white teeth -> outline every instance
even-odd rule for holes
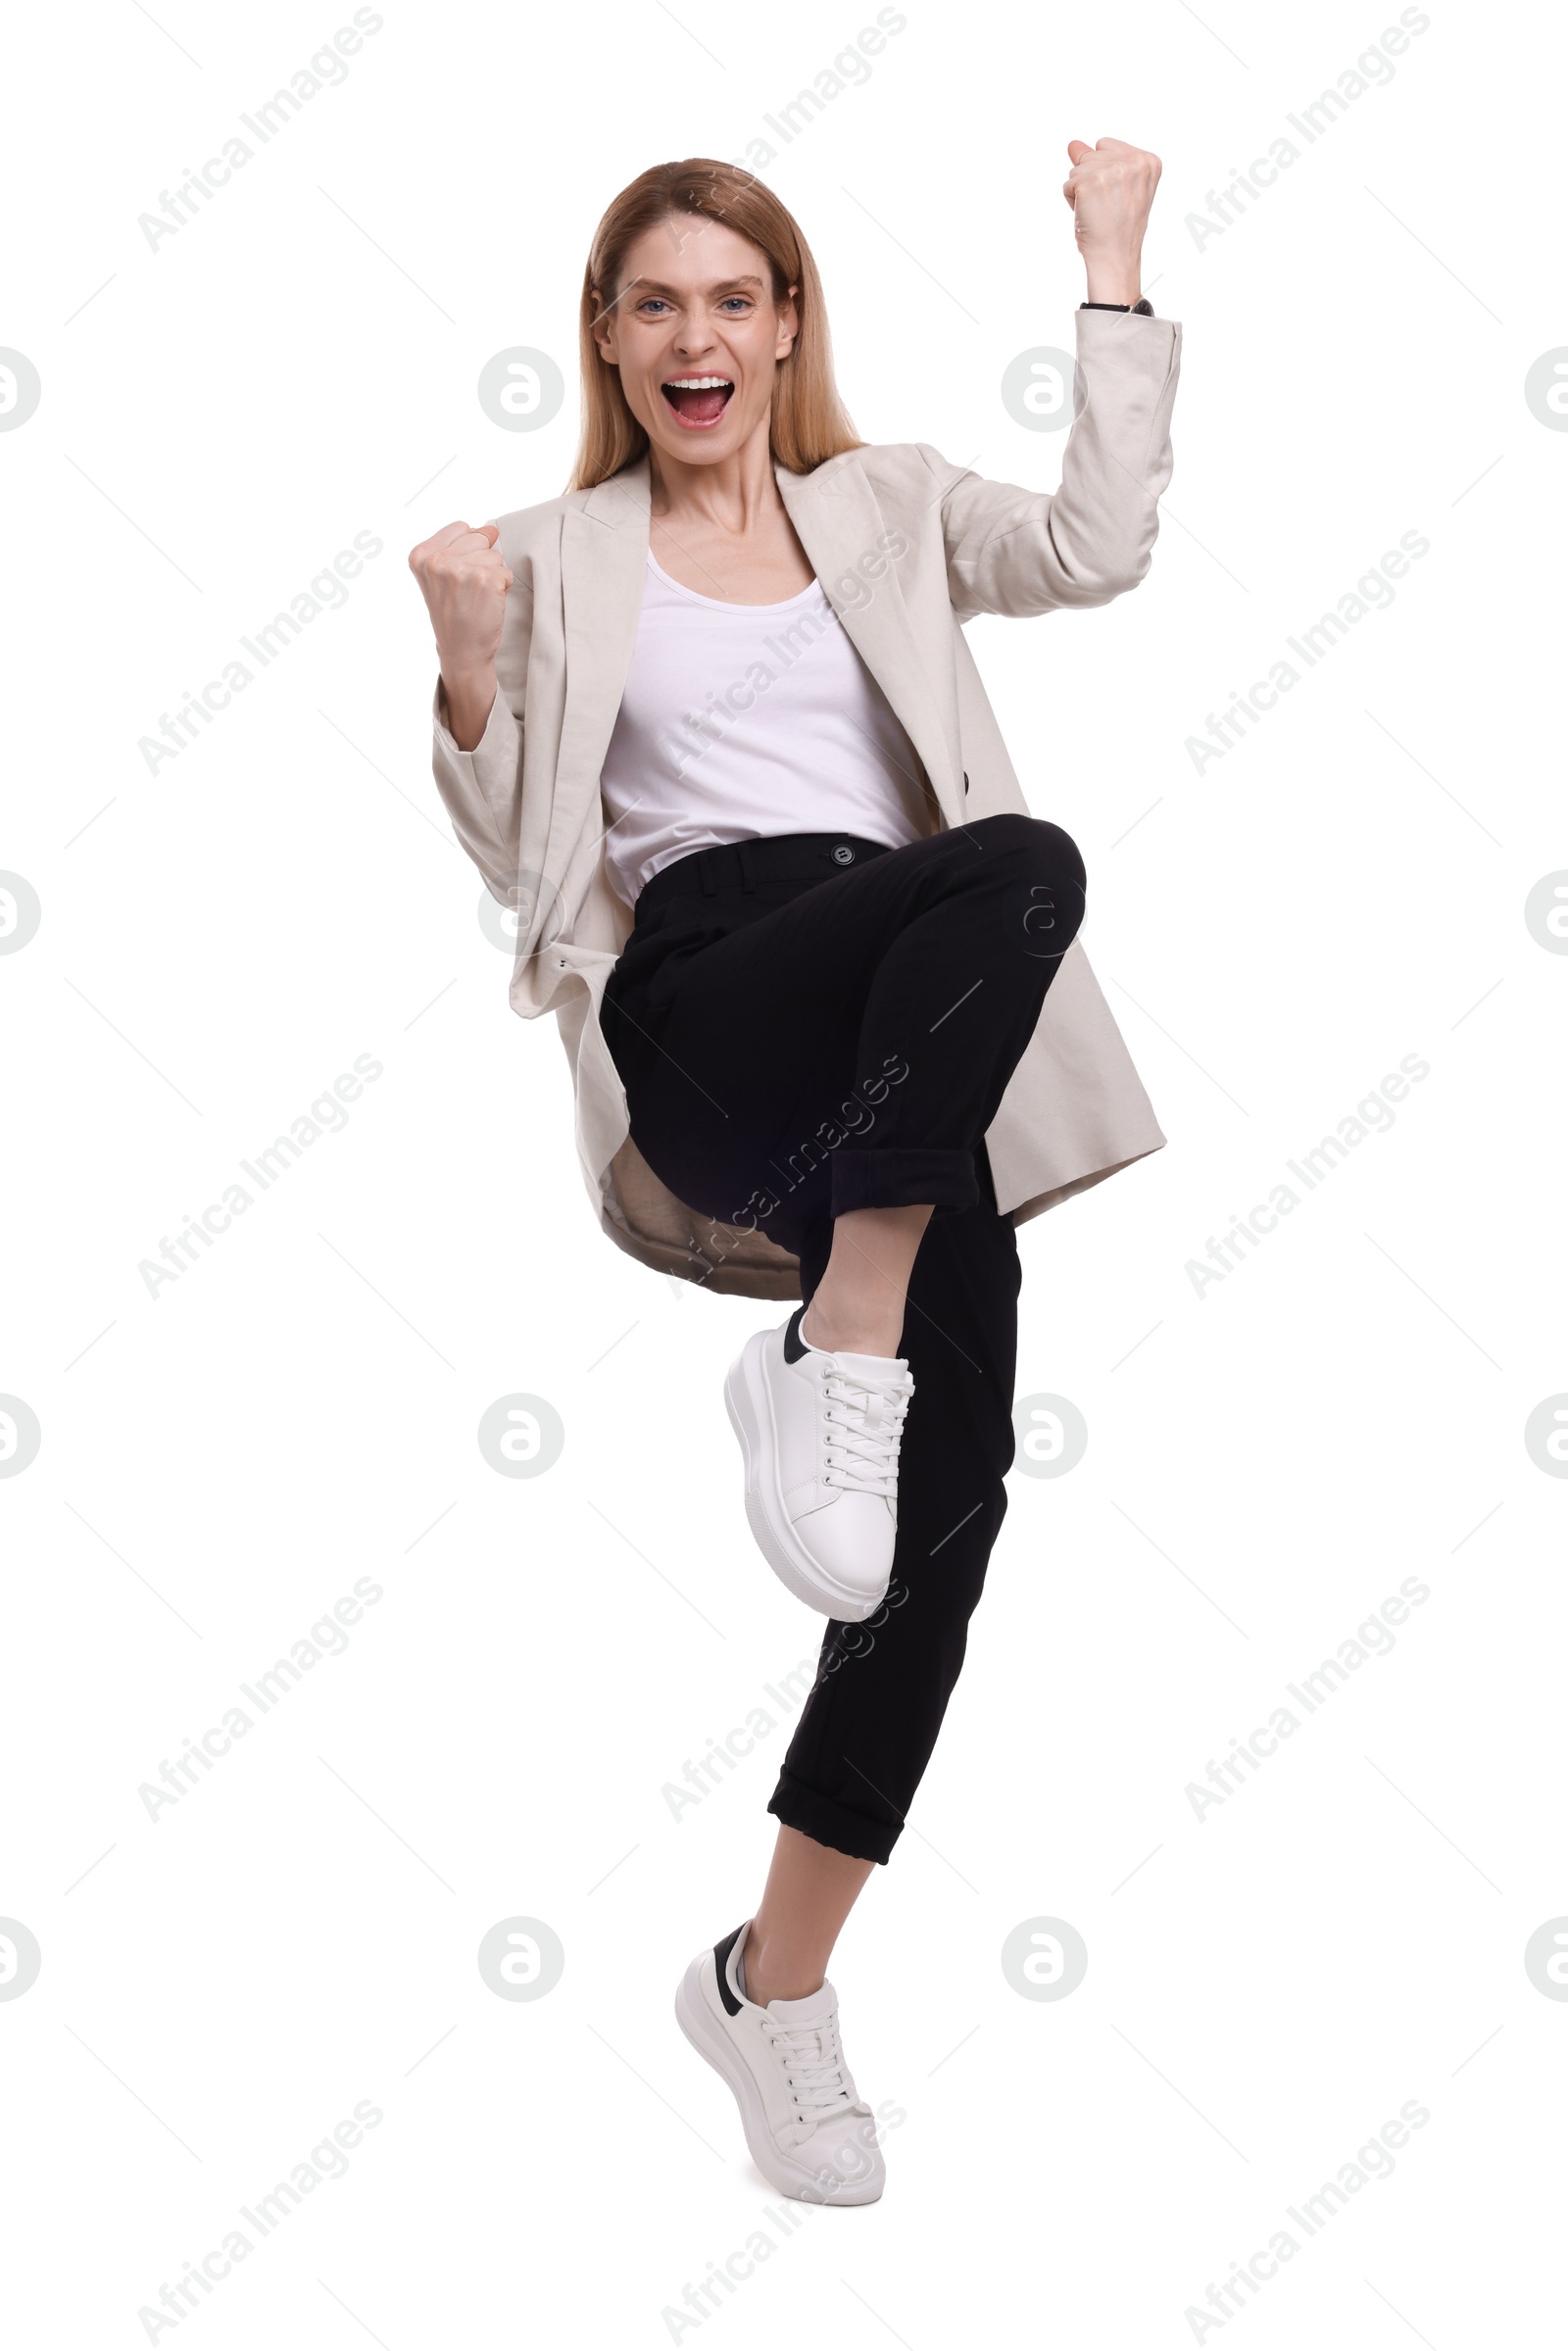
[[[708,376],[666,379],[666,388],[706,389],[712,388],[732,388],[732,379],[710,375]]]

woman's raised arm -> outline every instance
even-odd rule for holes
[[[521,792],[522,736],[520,719],[498,685],[496,661],[509,612],[515,630],[527,627],[529,599],[524,589],[514,590],[514,575],[499,546],[499,525],[454,522],[413,550],[408,560],[426,601],[436,638],[440,666],[434,711],[434,774],[460,842],[478,868],[491,895],[505,906],[515,906]]]

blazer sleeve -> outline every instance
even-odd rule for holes
[[[516,905],[521,815],[524,702],[521,681],[525,677],[531,619],[531,582],[522,563],[508,551],[515,576],[508,597],[502,644],[497,656],[498,687],[483,735],[471,752],[460,750],[450,728],[443,684],[437,675],[432,707],[434,778],[459,841],[478,869],[490,894],[509,908]]]
[[[1171,475],[1170,418],[1179,369],[1181,327],[1174,322],[1110,312],[1081,311],[1076,314],[1081,405],[1069,431],[1059,488],[1054,495],[984,479],[921,446],[939,491],[951,601],[960,621],[982,612],[1023,616],[1055,610],[1102,605],[1139,583],[1149,568],[1157,529],[1157,502]]]

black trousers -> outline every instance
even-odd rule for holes
[[[632,1137],[654,1172],[687,1204],[718,1222],[763,1231],[799,1254],[808,1302],[826,1267],[836,1216],[862,1206],[934,1203],[910,1280],[903,1343],[915,1385],[901,1450],[898,1541],[888,1599],[865,1624],[828,1623],[817,1673],[767,1809],[810,1838],[866,1860],[887,1861],[936,1741],[1005,1507],[1004,1475],[1010,1465],[1019,1269],[1012,1224],[998,1212],[983,1139],[1084,911],[1084,868],[1074,843],[1055,825],[1002,814],[894,850],[848,835],[797,835],[700,852],[658,873],[637,900],[634,930],[607,987],[601,1024],[628,1096]]]

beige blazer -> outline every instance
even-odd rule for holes
[[[650,475],[646,458],[600,485],[500,518],[500,546],[514,574],[497,663],[499,689],[481,743],[466,754],[451,736],[436,684],[434,776],[458,836],[494,898],[518,917],[511,1004],[525,1018],[553,1010],[573,1070],[580,1165],[606,1233],[641,1262],[725,1292],[786,1299],[800,1296],[796,1259],[760,1234],[716,1224],[684,1206],[657,1180],[629,1138],[625,1096],[598,1023],[602,992],[633,920],[607,878],[599,780],[637,632],[649,542]],[[1077,313],[1081,407],[1064,449],[1061,487],[1053,495],[982,479],[924,445],[865,446],[830,459],[808,475],[775,468],[788,514],[829,601],[906,730],[922,765],[908,786],[917,820],[927,832],[1027,807],[961,628],[978,612],[1027,615],[1106,603],[1144,578],[1157,531],[1156,502],[1171,473],[1169,427],[1182,337],[1178,324],[1116,312]],[[1000,1206],[1020,1223],[1161,1147],[1165,1140],[1078,940],[1064,957],[986,1140]]]

